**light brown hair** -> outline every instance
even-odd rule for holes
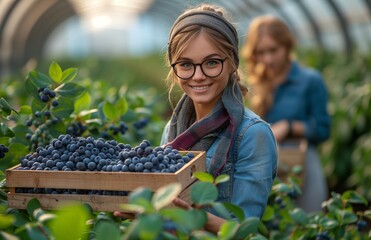
[[[295,46],[295,41],[293,36],[285,22],[274,16],[265,15],[253,19],[248,28],[247,35],[244,46],[242,50],[242,56],[246,63],[248,79],[248,82],[253,88],[250,100],[250,108],[260,116],[264,116],[272,105],[273,101],[273,93],[274,89],[273,82],[267,78],[265,68],[262,64],[258,63],[255,57],[255,51],[257,44],[263,35],[267,35],[276,41],[277,43],[285,48],[288,54],[288,58],[290,58],[290,54]]]
[[[229,59],[233,70],[233,72],[230,77],[230,80],[235,84],[237,83],[239,86],[244,97],[247,94],[248,90],[245,84],[241,81],[239,72],[238,67],[238,60],[239,59],[235,60],[234,47],[221,33],[213,29],[203,26],[194,24],[186,27],[176,34],[168,44],[170,45],[169,48],[171,52],[167,54],[166,59],[168,65],[177,61],[180,56],[189,45],[191,41],[197,37],[201,32],[206,33],[205,35],[212,44],[224,55]],[[182,14],[187,14],[193,11],[210,11],[218,14],[221,16],[225,17],[226,13],[222,8],[218,7],[208,4],[203,4],[195,8],[186,11]],[[176,83],[177,78],[172,69],[168,72],[167,80],[166,78],[169,88],[169,98],[171,102],[171,93]],[[169,55],[169,54],[171,55],[171,60]]]

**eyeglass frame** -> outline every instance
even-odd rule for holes
[[[223,71],[224,67],[224,63],[226,59],[227,60],[228,57],[223,58],[225,59],[218,58],[214,58],[206,59],[202,62],[200,63],[194,63],[190,61],[189,62],[190,63],[193,65],[194,69],[194,71],[191,76],[187,78],[183,78],[179,76],[178,76],[177,72],[175,68],[175,65],[182,62],[187,62],[189,61],[179,61],[172,64],[171,65],[172,68],[174,72],[177,77],[183,80],[187,80],[193,77],[196,71],[197,66],[200,66],[200,68],[203,74],[208,77],[210,78],[214,78],[219,76]],[[210,76],[205,73],[202,67],[202,64],[206,62],[211,60],[216,60],[221,61],[222,67],[220,73],[215,76]]]

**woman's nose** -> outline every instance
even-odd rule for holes
[[[204,80],[206,76],[205,75],[202,70],[200,65],[199,65],[195,67],[195,72],[193,78],[195,80]]]

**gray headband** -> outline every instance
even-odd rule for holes
[[[171,60],[171,48],[170,50],[171,43],[174,37],[185,28],[192,25],[198,25],[212,29],[222,34],[233,46],[234,61],[238,67],[239,62],[238,51],[238,39],[237,32],[234,26],[230,23],[223,17],[217,13],[210,11],[198,10],[200,11],[193,11],[180,16],[174,23],[169,35],[168,52],[169,60]]]

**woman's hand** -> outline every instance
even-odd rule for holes
[[[289,122],[286,120],[282,120],[275,123],[276,124],[271,125],[271,128],[278,143],[284,141],[287,137],[289,133],[290,129]]]
[[[137,214],[138,213],[132,212],[126,212],[118,211],[114,211],[113,214],[116,218],[117,217],[124,219],[128,219],[132,220],[135,219],[135,218]]]

